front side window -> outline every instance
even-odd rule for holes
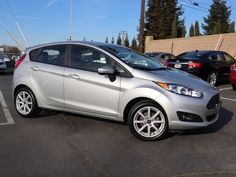
[[[98,68],[108,65],[111,66],[113,66],[112,60],[101,52],[92,48],[84,46],[73,45],[71,51],[71,67],[74,68],[78,69],[91,71],[96,72],[98,71]]]
[[[113,45],[104,45],[99,47],[107,51],[118,58],[131,67],[136,69],[153,71],[154,70],[164,69],[165,68],[161,63],[157,62],[146,56],[131,50],[127,48]]]
[[[215,53],[211,54],[208,58],[210,59],[208,60],[215,61],[221,61],[221,57],[220,53]]]
[[[57,46],[52,46],[44,47],[37,49],[34,50],[30,52],[30,60],[32,61],[49,64],[61,66],[64,66],[65,58],[66,49],[66,45],[55,45]]]

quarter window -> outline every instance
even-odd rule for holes
[[[54,46],[50,46],[37,49],[34,50],[30,52],[30,60],[32,61],[49,64],[61,66],[64,66],[65,61],[66,45],[58,45]]]
[[[225,60],[227,61],[234,62],[235,61],[234,58],[229,55],[230,54],[224,53]]]
[[[98,68],[102,67],[106,65],[113,66],[113,64],[110,58],[109,58],[99,51],[92,48],[81,46],[73,45],[71,51],[71,67],[78,69],[91,71],[96,72],[97,72]]]

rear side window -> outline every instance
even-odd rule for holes
[[[49,64],[60,66],[64,66],[65,61],[66,45],[57,45],[53,46],[49,46],[36,49],[31,51],[29,55],[30,55],[30,60],[36,62],[44,63]]]

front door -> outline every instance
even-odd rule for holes
[[[99,75],[97,71],[99,68],[106,65],[113,66],[113,62],[111,58],[107,57],[106,55],[99,51],[95,49],[89,47],[76,45],[71,45],[71,56],[70,67],[65,68],[65,78],[64,82],[65,100],[65,107],[68,109],[78,111],[82,113],[87,113],[95,115],[101,115],[116,118],[118,110],[118,105],[120,93],[120,78],[118,75],[115,80],[116,81],[111,81],[107,75]]]

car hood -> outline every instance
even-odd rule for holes
[[[136,77],[148,80],[166,83],[172,83],[182,85],[192,89],[194,89],[202,92],[209,89],[216,89],[216,88],[211,86],[210,84],[195,76],[186,72],[185,72],[178,70],[169,68],[165,68],[165,69],[154,71],[148,71],[150,72],[138,70],[134,70],[133,75]]]

